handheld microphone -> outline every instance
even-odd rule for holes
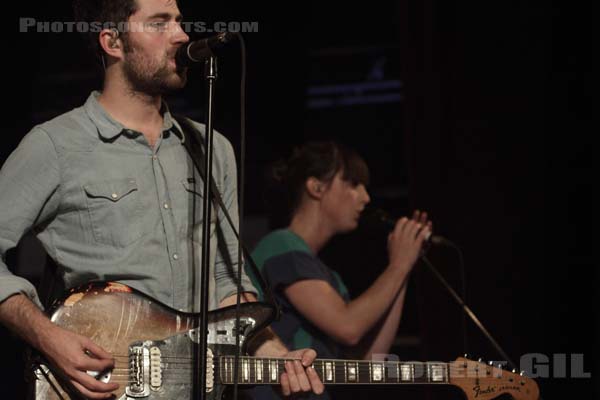
[[[237,35],[235,33],[225,32],[217,35],[187,43],[178,49],[175,57],[177,64],[184,67],[188,67],[196,65],[215,55],[217,50],[235,39]]]
[[[362,216],[365,220],[377,223],[384,226],[392,231],[395,227],[397,221],[392,218],[386,211],[379,208],[371,207],[367,207],[364,211]],[[442,236],[430,234],[426,239],[426,242],[436,245],[450,245],[450,241]]]

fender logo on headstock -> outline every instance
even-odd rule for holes
[[[480,387],[482,386],[476,385],[478,386],[473,387],[473,391],[475,394],[474,398],[476,398],[480,395],[487,395],[499,392],[508,391],[516,391],[520,392],[521,388],[518,386],[501,386],[497,388],[496,387],[488,386],[484,389]]]

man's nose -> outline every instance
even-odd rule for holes
[[[175,27],[173,29],[173,41],[174,43],[183,44],[189,42],[190,39],[186,32],[185,32],[181,23],[175,23]]]

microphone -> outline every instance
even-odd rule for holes
[[[193,66],[215,55],[216,50],[223,47],[234,39],[237,35],[230,32],[225,32],[217,35],[202,39],[187,43],[178,49],[175,57],[177,65],[185,67]]]
[[[370,222],[374,222],[380,225],[382,225],[391,230],[395,228],[397,221],[392,218],[386,211],[379,208],[371,207],[367,207],[361,216],[363,221]],[[430,234],[425,240],[426,242],[431,244],[438,245],[450,246],[451,242],[447,239],[439,235]]]

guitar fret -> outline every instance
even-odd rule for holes
[[[386,361],[383,364],[384,381],[390,383],[398,383],[397,362],[387,361]]]
[[[427,368],[425,367],[427,366],[422,363],[413,363],[412,366],[413,382],[418,383],[428,383]]]
[[[258,383],[263,381],[262,379],[263,373],[262,369],[263,367],[263,363],[262,359],[257,359],[255,364],[255,368],[256,374],[255,372],[256,378],[256,382]]]
[[[431,372],[429,363],[427,363],[425,364],[426,368],[427,380],[428,383],[431,382]]]
[[[395,383],[399,383],[401,382],[400,377],[399,368],[400,370],[399,363],[400,362],[394,362],[394,369],[395,379]]]
[[[330,361],[326,361],[324,362],[325,366],[325,369],[324,382],[330,382],[335,383],[335,379],[333,367],[333,363]]]
[[[358,382],[358,364],[355,362],[347,362],[347,382]]]
[[[400,364],[400,380],[403,382],[414,382],[414,366],[411,364],[407,364],[404,363]]]
[[[444,364],[436,363],[434,363],[429,365],[430,373],[430,382],[435,383],[442,383],[446,382],[447,378],[446,374],[445,376],[445,371]]]
[[[248,359],[242,359],[242,382],[249,382],[250,377],[249,374],[249,370]]]
[[[277,382],[277,379],[279,375],[278,370],[278,365],[277,361],[273,360],[269,363],[270,376],[271,382]]]
[[[372,381],[374,381],[378,383],[380,382],[384,382],[383,375],[383,365],[380,363],[371,363],[372,371]]]

